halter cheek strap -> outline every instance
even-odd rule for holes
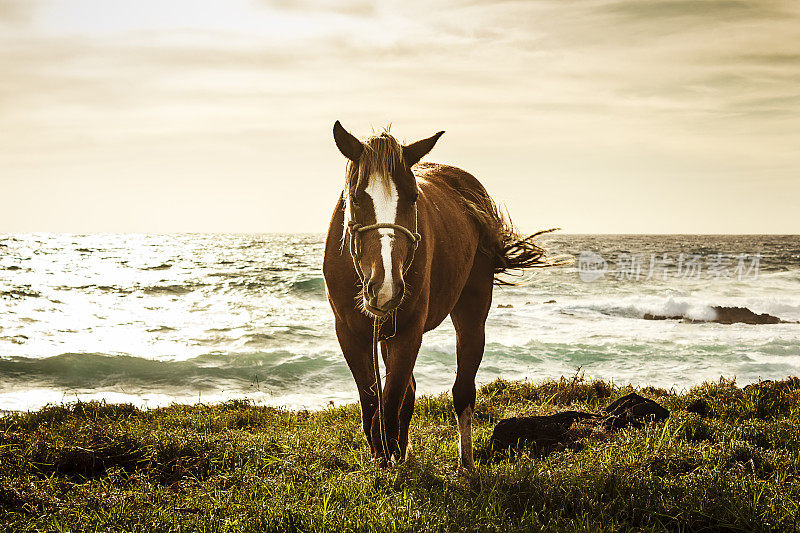
[[[416,250],[421,240],[421,236],[417,231],[417,212],[415,207],[415,231],[413,232],[403,226],[392,223],[379,223],[367,225],[362,225],[351,219],[348,223],[348,228],[350,232],[350,252],[354,262],[354,266],[360,281],[364,283],[364,274],[360,267],[361,249],[361,237],[362,233],[373,230],[382,229],[392,229],[401,233],[409,240],[410,246],[410,253],[403,267],[403,273],[405,274],[412,264]]]

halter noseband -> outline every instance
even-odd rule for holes
[[[421,235],[418,233],[417,208],[415,203],[414,207],[415,211],[414,213],[415,227],[413,232],[404,226],[392,223],[379,223],[367,225],[362,225],[353,220],[348,221],[347,226],[350,232],[350,251],[359,280],[364,284],[364,275],[360,267],[361,249],[361,234],[368,231],[380,229],[392,229],[401,233],[409,240],[410,246],[410,254],[406,264],[402,267],[404,275],[412,264],[416,250],[421,240]]]

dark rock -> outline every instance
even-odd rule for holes
[[[611,416],[627,416],[637,418],[651,417],[657,420],[661,420],[666,419],[669,415],[669,411],[661,406],[656,402],[648,398],[643,397],[635,393],[631,393],[619,398],[606,407],[605,412]]]
[[[599,419],[598,415],[590,413],[575,411],[565,411],[556,414],[545,416],[515,417],[502,420],[495,426],[490,442],[493,450],[498,451],[514,447],[524,442],[534,444],[539,452],[545,452],[556,445],[568,443],[576,439],[568,432],[575,421]]]
[[[750,324],[776,324],[782,322],[780,318],[765,313],[757,314],[747,308],[741,307],[732,307],[712,306],[716,314],[716,318],[712,322],[723,324],[743,323]]]
[[[511,304],[500,304],[496,307],[501,308],[513,308],[513,305]]]
[[[691,319],[681,315],[661,315],[649,313],[645,313],[643,318],[647,320],[684,320],[691,323],[699,323],[710,322],[722,324],[728,324],[741,323],[757,325],[762,324],[768,324],[787,323],[777,317],[765,313],[757,314],[747,308],[739,307],[711,306],[715,313],[715,318],[708,320],[701,320]]]
[[[615,429],[626,427],[630,425],[638,426],[645,422],[663,420],[669,417],[670,412],[654,401],[643,397],[635,393],[631,393],[612,402],[605,410],[607,417],[604,423],[608,427]]]
[[[577,411],[566,411],[546,416],[515,417],[501,420],[494,428],[490,442],[492,451],[500,451],[523,444],[533,444],[539,453],[545,454],[560,447],[570,446],[574,448],[580,445],[580,440],[587,434],[573,427],[574,422],[582,422],[589,425],[600,426],[607,431],[611,431],[630,426],[638,427],[646,422],[664,420],[669,416],[670,412],[654,401],[631,392],[613,402],[600,414]]]
[[[557,303],[556,300],[549,300],[542,303],[546,304],[550,304]]]
[[[156,266],[148,267],[143,268],[143,270],[164,270],[169,269],[173,266],[172,265],[168,263],[163,263],[161,264]]]
[[[702,417],[706,417],[708,415],[709,407],[708,403],[703,398],[698,398],[693,401],[686,409],[687,412],[696,413]]]
[[[658,315],[649,313],[645,313],[643,317],[646,320],[680,320],[684,318],[682,315],[675,315],[671,316],[663,315]]]

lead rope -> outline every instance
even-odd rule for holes
[[[353,220],[347,221],[351,236],[350,245],[350,252],[353,259],[355,269],[360,282],[364,287],[364,276],[359,264],[360,248],[359,236],[362,232],[382,228],[399,230],[411,241],[411,251],[410,260],[403,270],[404,275],[410,269],[417,248],[422,237],[418,232],[418,212],[415,204],[414,220],[415,229],[414,233],[400,225],[388,223],[382,223],[363,226]],[[375,383],[379,417],[379,429],[381,444],[387,462],[389,458],[388,442],[386,437],[382,387],[380,374],[378,348],[380,328],[384,320],[375,316],[373,323],[372,357],[374,369]],[[396,332],[396,311],[391,311],[394,322],[394,330],[392,337]]]
[[[384,457],[388,460],[389,453],[384,422],[384,411],[382,393],[382,387],[380,375],[378,348],[379,339],[379,332],[382,322],[379,318],[375,317],[373,323],[373,335],[372,350],[378,411],[379,413],[379,430],[382,448],[384,453]]]

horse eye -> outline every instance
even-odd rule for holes
[[[417,194],[416,192],[412,198],[412,203],[416,203],[418,199],[419,195],[418,191]]]

